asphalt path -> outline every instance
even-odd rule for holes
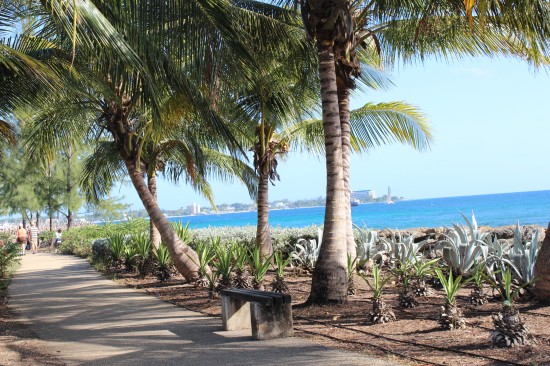
[[[42,253],[33,255],[29,253],[23,257],[22,264],[9,286],[9,307],[16,312],[40,338],[44,340],[50,353],[69,365],[191,365],[195,366],[246,365],[355,365],[386,366],[395,364],[362,354],[331,349],[297,337],[255,342],[248,331],[222,331],[220,318],[208,317],[164,302],[156,298],[116,284],[97,273],[87,261],[70,256]]]

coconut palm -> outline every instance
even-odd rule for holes
[[[528,16],[511,19],[514,6],[507,4],[496,8],[483,1],[479,2],[477,14],[489,12],[490,16],[473,18],[470,11],[475,1],[464,2],[451,0],[444,2],[391,1],[305,0],[299,3],[306,30],[316,43],[320,63],[319,76],[325,82],[321,86],[321,96],[323,100],[323,119],[327,145],[332,148],[326,152],[327,170],[327,200],[325,218],[325,242],[317,269],[319,273],[314,275],[310,302],[345,301],[345,287],[344,282],[345,260],[341,226],[345,226],[350,253],[355,249],[351,240],[352,230],[348,195],[349,183],[349,129],[347,124],[349,113],[349,92],[360,74],[361,48],[365,48],[367,54],[378,53],[388,64],[400,59],[407,61],[433,55],[448,58],[453,56],[503,53],[523,56],[540,55],[540,46],[533,53],[532,48],[544,42],[544,37],[537,36],[535,41],[529,42],[539,29],[548,32],[546,11],[548,3],[535,0],[537,10],[529,9]],[[532,17],[537,19],[534,26],[527,25]],[[282,1],[296,5],[296,1]],[[468,22],[465,17],[468,11],[470,16]],[[499,6],[505,2],[493,1]]]
[[[238,154],[238,147],[228,128],[216,111],[214,79],[206,80],[211,76],[224,74],[231,77],[253,64],[237,32],[250,29],[249,22],[244,22],[245,27],[237,27],[233,17],[235,10],[228,2],[216,1],[173,2],[168,8],[148,2],[113,8],[102,2],[84,2],[77,0],[70,4],[54,2],[47,3],[48,17],[73,40],[70,74],[65,75],[68,81],[63,97],[73,100],[63,110],[54,110],[44,101],[40,115],[36,117],[37,125],[45,128],[35,130],[36,141],[31,148],[35,149],[62,146],[60,135],[67,135],[74,139],[110,139],[151,219],[160,232],[178,270],[189,279],[197,276],[196,254],[176,236],[148,188],[143,175],[143,152],[152,131],[186,121],[200,124],[202,134],[220,137],[227,151]],[[191,106],[192,110],[185,113],[174,107],[168,119],[162,118],[161,101],[167,98],[177,101],[177,105]],[[218,68],[217,55],[224,56],[224,69]],[[153,120],[145,119],[144,115],[151,115]],[[271,32],[273,37],[279,36],[278,32]],[[209,62],[204,63],[204,54]]]

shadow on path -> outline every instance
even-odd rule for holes
[[[9,288],[11,309],[18,313],[40,337],[46,341],[51,352],[70,365],[279,365],[283,362],[292,365],[320,365],[327,364],[350,365],[389,365],[391,363],[370,358],[364,355],[328,349],[299,338],[290,338],[266,341],[253,341],[249,331],[222,332],[220,319],[208,317],[165,303],[158,299],[115,284],[111,281],[103,278],[84,260],[67,256],[41,253],[37,255],[25,257]]]

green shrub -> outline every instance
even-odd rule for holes
[[[55,232],[53,231],[41,231],[38,236],[39,240],[47,246],[50,246],[52,243],[55,237]]]
[[[0,247],[0,279],[7,278],[14,264],[20,261],[19,253],[21,249],[20,245],[16,243],[7,243],[4,247]]]
[[[108,265],[110,261],[111,255],[110,247],[110,243],[108,239],[101,238],[92,241],[92,262],[97,264],[101,264]]]
[[[204,242],[208,242],[209,238],[219,237],[222,242],[226,242],[230,241],[245,245],[251,249],[255,246],[256,236],[256,226],[226,227],[214,227],[195,229],[190,230],[191,240],[190,245],[194,248],[200,241]],[[318,235],[318,226],[312,226],[301,228],[283,228],[278,226],[271,228],[271,234],[273,246],[275,251],[282,251],[288,254],[299,239],[317,239]]]
[[[10,237],[11,237],[10,233],[6,232],[0,232],[0,240],[1,240],[6,244],[10,242]]]

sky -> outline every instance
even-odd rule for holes
[[[393,195],[414,199],[543,190],[550,189],[550,171],[547,161],[550,157],[550,76],[546,70],[535,71],[525,63],[516,60],[502,59],[474,58],[451,62],[429,60],[423,64],[402,66],[388,73],[395,86],[385,91],[370,91],[356,95],[352,99],[351,108],[357,108],[368,102],[404,101],[421,109],[428,118],[434,131],[434,141],[430,150],[420,153],[409,147],[394,144],[377,148],[366,155],[351,157],[351,190],[374,189],[379,196],[385,194],[389,185]],[[325,161],[291,151],[290,155],[277,166],[281,181],[270,187],[270,201],[285,199],[293,200],[326,196]],[[162,209],[176,209],[196,203],[209,207],[209,202],[185,185],[175,186],[166,182],[159,182],[159,204]],[[252,201],[243,185],[212,181],[216,204]],[[131,185],[124,185],[111,192],[136,209],[144,208]]]

